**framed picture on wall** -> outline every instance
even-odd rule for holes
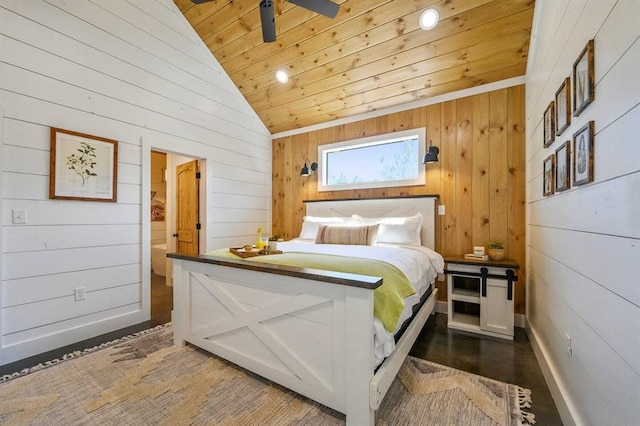
[[[57,128],[51,128],[50,135],[50,171],[49,194],[50,198],[57,199],[114,202],[117,202],[117,161],[118,141]]]
[[[545,148],[549,146],[553,143],[555,136],[555,127],[554,120],[555,122],[554,113],[554,102],[552,101],[547,108],[544,113],[543,121],[544,133],[544,146]]]
[[[593,181],[594,177],[593,171],[594,163],[593,147],[594,135],[594,122],[590,121],[573,135],[573,144],[574,148],[573,159],[573,181],[574,185],[582,185]]]
[[[567,141],[557,149],[555,154],[556,158],[555,177],[555,186],[556,192],[564,191],[570,188],[570,159],[571,161],[570,153],[571,145],[570,141]]]
[[[554,189],[555,182],[554,178],[555,174],[555,154],[552,154],[544,160],[543,167],[543,195],[546,196],[553,195],[555,187]]]
[[[571,120],[571,107],[570,84],[571,79],[567,77],[558,90],[555,95],[555,124],[556,130],[555,135],[560,136],[563,132],[563,131],[569,127]]]
[[[578,116],[595,98],[594,63],[594,40],[590,40],[573,65],[573,116]]]

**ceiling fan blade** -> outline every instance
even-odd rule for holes
[[[287,0],[289,2],[305,8],[330,18],[334,18],[337,14],[339,10],[339,5],[328,0]]]
[[[262,0],[260,3],[260,10],[263,39],[264,42],[274,42],[276,39],[275,12],[272,0]]]

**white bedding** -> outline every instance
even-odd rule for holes
[[[389,244],[370,246],[350,245],[316,244],[309,240],[295,239],[290,241],[278,243],[278,249],[287,252],[297,252],[331,254],[352,257],[366,258],[384,261],[395,266],[403,272],[416,291],[414,295],[405,298],[405,307],[399,319],[396,329],[393,333],[388,332],[377,318],[374,318],[374,354],[377,367],[392,352],[395,347],[394,335],[406,319],[411,316],[413,306],[418,303],[421,297],[427,290],[438,274],[443,272],[444,261],[441,255],[425,247],[409,245],[393,245]]]

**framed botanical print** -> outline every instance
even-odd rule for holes
[[[567,141],[557,149],[555,154],[556,158],[555,177],[555,186],[556,192],[564,191],[570,188],[570,164],[571,156],[570,158],[571,142]]]
[[[57,199],[117,202],[117,163],[118,141],[57,128],[51,128],[50,135],[50,171],[49,194],[50,198]]]
[[[543,167],[543,195],[546,196],[552,195],[554,192],[555,178],[554,180],[555,172],[555,154],[552,154],[544,160]]]
[[[594,151],[593,147],[594,137],[594,122],[590,121],[573,135],[573,144],[574,148],[573,157],[573,181],[574,185],[582,185],[593,181],[594,177],[593,169],[594,165]]]
[[[544,146],[545,148],[549,146],[553,143],[555,136],[555,129],[554,120],[555,122],[554,113],[554,102],[552,101],[547,108],[544,113],[543,121],[544,133]]]
[[[594,40],[590,40],[585,47],[576,61],[573,66],[573,116],[578,116],[595,98],[594,62]]]
[[[571,120],[571,107],[570,84],[571,80],[568,76],[555,94],[555,118],[556,136],[560,136],[563,132],[563,131],[569,127]]]

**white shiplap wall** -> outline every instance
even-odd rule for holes
[[[3,159],[0,163],[0,212],[3,212],[4,199],[3,195],[4,191],[4,179],[2,171],[3,167],[3,162],[5,157],[4,150],[4,138],[5,134],[4,127],[5,120],[4,119],[4,105],[0,99],[0,159]],[[4,272],[3,266],[4,240],[4,227],[0,224],[0,365],[3,365],[2,336],[2,324],[3,322],[1,312],[2,306],[4,306],[3,301],[3,296],[2,279]],[[0,217],[4,217],[3,213]]]
[[[271,170],[271,138],[268,131],[170,0],[26,0],[0,2],[0,104],[4,108],[1,173],[2,177],[2,299],[0,363],[4,364],[73,342],[145,320],[148,313],[148,277],[150,228],[146,222],[149,192],[150,149],[159,148],[204,159],[206,163],[206,242],[201,251],[244,241],[259,226],[270,225]],[[58,127],[119,140],[118,203],[109,203],[48,200],[49,127]],[[27,209],[28,224],[12,225],[12,209]],[[86,300],[74,302],[72,289],[86,286]]]
[[[638,424],[637,409],[640,405],[640,189],[640,39],[640,0],[537,0],[535,9],[534,26],[527,75],[527,227],[528,300],[527,317],[533,344],[565,424],[606,425]],[[571,75],[573,63],[590,39],[595,39],[595,100],[548,149],[543,148],[542,116],[544,111],[565,77]],[[542,196],[542,161],[589,120],[595,121],[595,182],[547,197]],[[572,357],[567,353],[568,338],[571,339]]]

